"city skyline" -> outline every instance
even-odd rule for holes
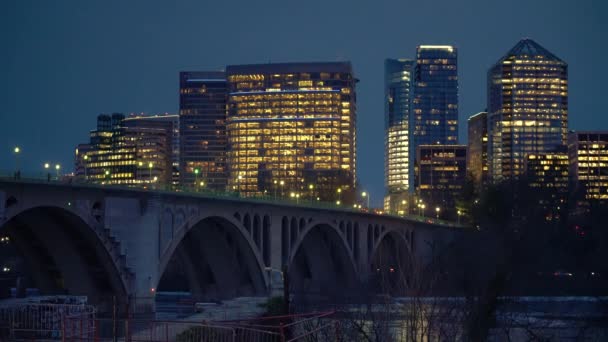
[[[340,60],[352,60],[355,76],[362,81],[358,84],[358,179],[363,188],[371,192],[374,206],[378,206],[384,193],[383,178],[383,123],[380,119],[383,107],[382,66],[385,58],[410,57],[415,46],[422,44],[453,44],[458,48],[460,85],[459,142],[465,142],[466,118],[485,109],[485,74],[492,64],[522,37],[529,36],[567,62],[570,67],[570,129],[590,129],[601,108],[600,84],[604,71],[599,68],[604,46],[590,45],[601,33],[598,10],[591,12],[583,5],[553,9],[556,15],[539,23],[532,22],[533,13],[544,4],[534,4],[514,22],[521,24],[519,28],[496,32],[491,30],[488,37],[479,41],[479,33],[471,34],[472,27],[457,28],[448,34],[440,29],[418,30],[416,35],[406,34],[408,26],[417,23],[404,23],[402,29],[395,33],[395,37],[408,37],[398,44],[388,40],[382,43],[367,39],[370,49],[350,41],[332,47],[322,38],[320,46],[304,49],[291,45],[292,50],[275,50],[261,40],[259,46],[246,45],[250,53],[225,49],[231,56],[227,58],[220,53],[207,57],[201,50],[180,48],[187,55],[168,61],[151,54],[138,58],[124,54],[111,55],[107,61],[98,59],[83,62],[93,51],[72,46],[69,24],[83,20],[94,7],[67,8],[65,14],[61,14],[62,6],[51,9],[51,16],[32,28],[26,28],[24,24],[38,15],[36,11],[25,16],[16,6],[14,18],[6,19],[9,57],[1,66],[8,76],[2,80],[0,128],[0,141],[5,148],[0,152],[0,166],[10,170],[13,163],[12,147],[19,145],[24,153],[20,162],[26,171],[42,172],[42,162],[58,162],[69,171],[74,145],[84,140],[94,117],[103,112],[178,112],[178,70],[209,70],[222,65],[261,62]],[[127,41],[146,34],[141,30],[122,23],[118,28],[127,29],[126,38],[120,39],[118,31],[110,31],[107,37],[115,37],[115,42],[102,41],[101,49],[117,46],[124,48]],[[177,32],[161,36],[161,44],[145,43],[141,52],[152,53],[156,48],[162,57],[174,46],[169,41]],[[74,51],[76,58],[67,53],[60,57],[43,51],[39,54],[46,57],[39,60],[33,52],[38,48],[47,46],[49,41],[57,43],[66,52]],[[31,101],[26,90],[31,79],[37,79],[40,91],[38,101]],[[145,9],[140,17],[147,28],[152,23],[158,9]],[[379,6],[369,14],[378,19],[390,13],[388,6]],[[117,16],[121,20],[135,15],[135,8],[126,8]],[[357,18],[362,7],[354,4],[345,17]],[[104,37],[93,25],[83,25],[84,32],[92,30],[93,36]],[[81,80],[76,75],[92,65],[91,75]],[[68,24],[50,29],[58,18],[66,19]],[[476,11],[490,13],[487,5],[478,4]],[[354,28],[356,34],[366,35],[365,26]],[[296,38],[307,38],[303,30],[295,30]],[[27,125],[27,119],[40,123],[40,128]],[[186,8],[172,8],[174,14],[182,13]],[[84,83],[90,86],[90,93],[80,93],[85,88]],[[38,9],[43,15],[46,5],[42,3]],[[277,5],[277,14],[288,9]],[[480,15],[480,25],[489,20]],[[572,18],[562,27],[562,18]],[[608,123],[603,124],[599,118],[599,127],[608,127]],[[211,46],[217,47],[219,43],[211,39]],[[454,23],[454,19],[447,18],[446,24]],[[20,38],[11,37],[16,32]]]

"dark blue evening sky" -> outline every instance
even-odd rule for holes
[[[358,173],[360,182],[372,195],[373,202],[379,206],[383,192],[383,60],[388,57],[413,57],[418,44],[455,44],[459,50],[460,100],[460,139],[465,143],[466,117],[486,108],[486,70],[523,37],[532,38],[569,64],[570,129],[608,129],[606,85],[608,78],[607,56],[608,6],[607,1],[540,1],[536,0],[496,1],[347,1],[290,1],[284,0],[262,1],[55,1],[3,0],[0,5],[0,168],[3,172],[14,168],[13,146],[22,147],[21,165],[27,172],[41,171],[44,161],[58,162],[71,172],[75,145],[88,140],[88,131],[94,128],[96,115],[102,112],[178,112],[178,71],[219,69],[228,64],[304,61],[352,60],[358,79]]]

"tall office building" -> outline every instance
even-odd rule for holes
[[[457,51],[455,47],[451,46],[422,45],[417,47],[417,56],[414,77],[414,97],[412,102],[413,116],[412,124],[413,132],[413,149],[420,145],[443,144],[457,144],[458,136],[458,84],[457,61]]]
[[[490,170],[492,181],[497,182],[517,178],[525,172],[524,165],[526,155],[553,151],[566,143],[568,115],[568,85],[567,64],[531,39],[522,39],[488,71],[488,127]]]
[[[595,200],[608,201],[608,131],[581,131],[579,132],[570,132],[568,139],[568,150],[570,165],[570,174],[573,180],[574,186],[574,190],[582,191],[585,199],[589,201]]]
[[[545,217],[550,218],[565,210],[565,204],[568,198],[569,184],[569,160],[565,145],[558,150],[551,152],[546,152],[535,154],[527,154],[524,165],[525,165],[526,179],[531,189],[539,198],[539,205],[545,209]]]
[[[171,124],[166,128],[156,126],[148,127],[142,121],[129,127],[123,125],[125,115],[118,113],[110,115],[100,114],[97,120],[97,130],[91,131],[89,144],[81,144],[76,151],[77,168],[75,172],[77,177],[93,183],[132,185],[155,185],[164,186],[170,184],[171,180],[172,146],[171,148],[172,134]]]
[[[173,185],[177,185],[179,181],[179,120],[179,116],[177,115],[165,113],[166,114],[152,114],[154,115],[136,114],[132,113],[123,120],[121,125],[125,127],[133,127],[156,128],[165,130],[171,134],[170,144],[171,154],[171,162],[172,178],[171,182]]]
[[[467,171],[474,181],[476,190],[478,191],[484,187],[488,180],[488,154],[487,148],[488,142],[487,119],[487,112],[480,112],[468,118],[468,132]]]
[[[398,208],[402,207],[401,203],[407,200],[410,187],[409,171],[410,153],[416,152],[410,150],[410,127],[412,87],[412,77],[415,64],[414,60],[400,59],[385,59],[385,165],[384,169],[385,175],[385,184],[387,195],[384,202],[384,209],[388,212],[395,212]]]
[[[415,177],[416,191],[419,197],[427,207],[434,211],[438,207],[445,212],[454,211],[456,199],[460,196],[464,187],[466,181],[467,145],[434,145],[421,145],[417,147],[416,154]]]
[[[229,187],[245,196],[267,194],[288,196],[292,193],[307,198],[333,201],[342,196],[344,202],[355,186],[356,138],[355,126],[356,118],[355,80],[350,62],[328,62],[324,63],[293,63],[228,66],[226,70],[229,91],[227,120]],[[337,189],[341,189],[341,194],[337,195]]]
[[[200,187],[195,182],[203,182],[205,188],[220,191],[226,190],[227,179],[226,156],[226,120],[227,85],[224,71],[210,71],[208,72],[180,72],[180,98],[179,102],[180,142],[180,186]]]

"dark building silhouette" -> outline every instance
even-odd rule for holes
[[[226,120],[227,86],[225,73],[220,71],[180,72],[179,118],[180,122],[180,186],[197,188],[202,187],[213,190],[225,191],[227,182],[226,149]]]

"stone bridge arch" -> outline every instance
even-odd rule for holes
[[[413,243],[412,238],[411,231],[405,228],[388,228],[381,225],[377,226],[374,225],[371,232],[372,237],[371,250],[369,254],[368,265],[370,271],[372,288],[382,293],[389,293],[399,295],[406,295],[412,284],[412,276],[416,271],[415,267],[416,263],[412,250]]]
[[[323,220],[315,220],[309,219],[304,226],[298,225],[298,233],[295,239],[291,236],[287,239],[283,238],[283,248],[288,248],[288,265],[292,294],[307,296],[342,296],[355,291],[359,285],[359,279],[357,275],[357,265],[353,257],[353,252],[347,237],[338,227],[336,223]],[[293,220],[299,224],[302,220]],[[294,242],[286,246],[285,242],[291,242]]]
[[[103,223],[99,214],[100,206],[98,201],[54,203],[31,202],[20,203],[18,198],[9,195],[17,202],[5,207],[6,218],[0,226],[0,232],[9,236],[22,255],[32,275],[33,281],[43,294],[55,294],[85,295],[90,303],[100,305],[100,311],[107,311],[111,308],[112,298],[116,297],[119,303],[125,303],[131,290],[132,274],[126,265],[126,259],[120,253],[120,245],[103,227]]]
[[[194,296],[209,300],[230,298],[240,296],[262,295],[266,293],[268,280],[264,270],[265,266],[264,256],[258,246],[262,240],[253,237],[255,216],[249,213],[236,215],[225,215],[205,213],[188,218],[181,227],[176,227],[171,241],[161,254],[155,288],[161,291],[165,288],[172,290],[183,290],[188,289]],[[258,229],[261,233],[264,229],[262,214]],[[172,282],[167,279],[178,279]]]

